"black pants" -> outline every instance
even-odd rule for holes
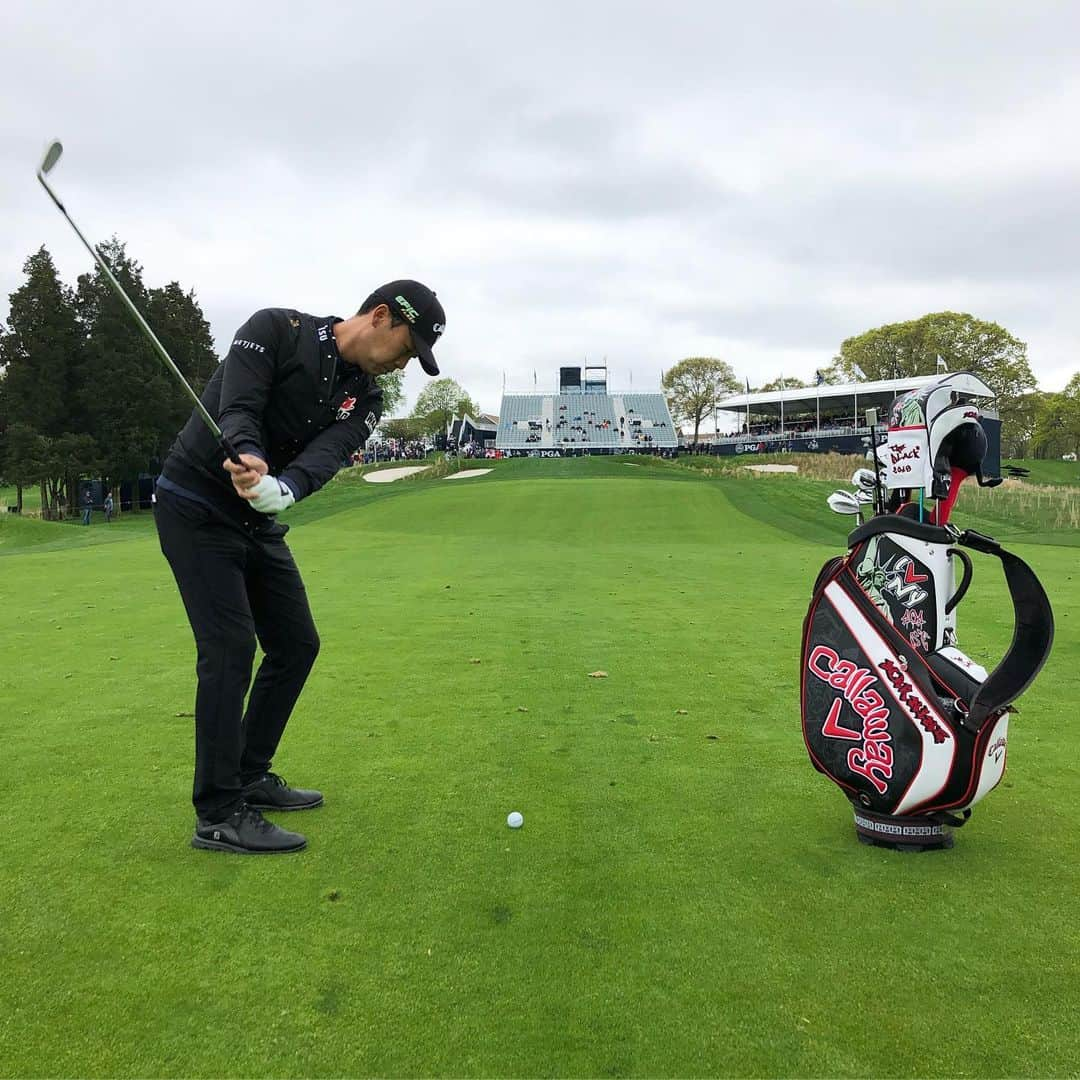
[[[268,770],[291,713],[317,655],[320,644],[300,574],[284,539],[285,528],[272,524],[255,533],[200,504],[159,489],[156,495],[155,516],[161,547],[173,570],[197,645],[196,744],[193,802],[199,818],[217,822],[241,805],[243,785]],[[257,637],[265,655],[252,684],[251,677]]]

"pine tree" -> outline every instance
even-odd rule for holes
[[[79,276],[77,302],[86,337],[85,361],[80,373],[80,402],[101,450],[101,467],[110,489],[117,480],[137,478],[160,453],[163,429],[175,428],[174,380],[98,267],[92,273]],[[127,255],[123,244],[115,238],[97,247],[100,254],[133,304],[144,314],[149,308],[149,297],[142,280],[142,267]]]
[[[28,281],[11,295],[7,331],[0,335],[0,365],[3,369],[3,420],[8,434],[4,441],[4,472],[16,482],[18,504],[21,510],[23,485],[33,480],[42,484],[42,511],[45,516],[56,516],[64,484],[70,482],[64,471],[68,467],[83,471],[70,455],[71,437],[88,432],[78,399],[77,378],[83,359],[84,340],[71,290],[60,281],[50,253],[43,247],[26,260],[23,269]],[[67,449],[61,456],[52,454],[50,447],[63,441]],[[94,447],[84,442],[78,444],[92,456]]]

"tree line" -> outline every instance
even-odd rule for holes
[[[24,488],[39,484],[43,517],[56,518],[75,508],[78,480],[89,475],[102,478],[108,491],[158,465],[192,409],[189,400],[149,345],[98,268],[79,277],[74,290],[61,281],[50,253],[43,246],[24,262],[25,283],[11,295],[7,326],[0,326],[0,471],[5,483],[15,485],[20,512]],[[141,266],[126,254],[124,245],[114,237],[98,250],[129,297],[141,311],[196,392],[201,392],[217,363],[210,329],[193,292],[174,281],[154,289],[144,285]]]
[[[1028,362],[1026,344],[999,325],[964,313],[938,312],[914,320],[877,327],[843,341],[838,354],[817,373],[817,383],[833,385],[938,374],[942,361],[949,371],[969,370],[983,378],[996,395],[994,403],[1002,422],[1002,456],[1008,458],[1055,458],[1067,453],[1080,454],[1080,371],[1071,378],[1062,392],[1040,391]],[[805,382],[795,378],[780,378],[756,387],[739,382],[728,362],[712,357],[691,357],[677,363],[662,375],[662,388],[674,417],[693,427],[695,444],[703,421],[721,406],[723,399],[746,389],[756,392],[807,387]]]
[[[23,263],[24,283],[11,294],[7,325],[0,323],[0,483],[15,486],[17,509],[22,512],[24,489],[40,487],[42,516],[54,520],[76,512],[79,479],[100,478],[109,492],[130,479],[136,491],[138,475],[156,472],[191,410],[191,402],[140,331],[98,267],[78,277],[75,289],[62,282],[48,250],[43,246]],[[152,328],[196,394],[201,394],[218,363],[211,332],[194,292],[173,281],[159,288],[145,285],[141,266],[126,253],[125,245],[115,237],[97,248],[119,283]],[[477,408],[453,380],[443,379],[430,384],[418,401],[411,423],[418,433],[444,431],[453,413]],[[384,396],[384,415],[392,414],[403,402],[402,371],[378,377]]]
[[[51,255],[43,246],[24,262],[25,283],[11,295],[7,325],[0,324],[0,479],[16,488],[19,511],[25,487],[39,485],[43,517],[57,518],[75,509],[78,479],[99,476],[108,490],[157,468],[190,412],[191,403],[135,325],[98,267],[80,276],[74,289],[61,282]],[[833,384],[935,374],[942,358],[950,370],[970,370],[983,377],[997,395],[995,403],[1002,420],[1002,450],[1004,457],[1053,457],[1080,452],[1080,371],[1057,393],[1040,391],[1028,362],[1026,345],[998,324],[957,313],[941,311],[912,321],[881,326],[845,340],[831,363],[816,374],[819,382]],[[99,247],[101,255],[196,392],[200,394],[218,363],[209,326],[194,294],[175,281],[161,287],[146,287],[140,267],[115,237]],[[695,443],[703,422],[725,398],[746,388],[764,390],[806,386],[798,378],[777,379],[754,388],[739,382],[728,362],[707,356],[684,359],[662,374],[662,388],[675,418],[693,428]],[[453,379],[442,378],[426,385],[409,416],[383,421],[383,435],[408,440],[444,435],[454,414],[480,415],[478,406]],[[401,372],[383,376],[384,416],[390,417],[403,401]]]

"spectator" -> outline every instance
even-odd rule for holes
[[[114,510],[114,502],[110,491],[106,493],[103,507],[107,523],[111,522],[111,518]]]
[[[93,496],[91,490],[87,488],[83,502],[83,511],[82,524],[88,527],[91,523],[93,505]]]

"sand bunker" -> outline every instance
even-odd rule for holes
[[[430,466],[415,466],[413,467],[402,467],[386,469],[366,474],[362,477],[366,481],[376,483],[389,483],[409,475],[425,471]]]
[[[494,471],[489,468],[480,469],[464,470],[447,476],[446,479],[451,480],[481,476]]]
[[[747,469],[758,472],[771,473],[798,473],[798,466],[794,465],[772,464],[763,464],[761,465],[748,465],[743,467]]]

